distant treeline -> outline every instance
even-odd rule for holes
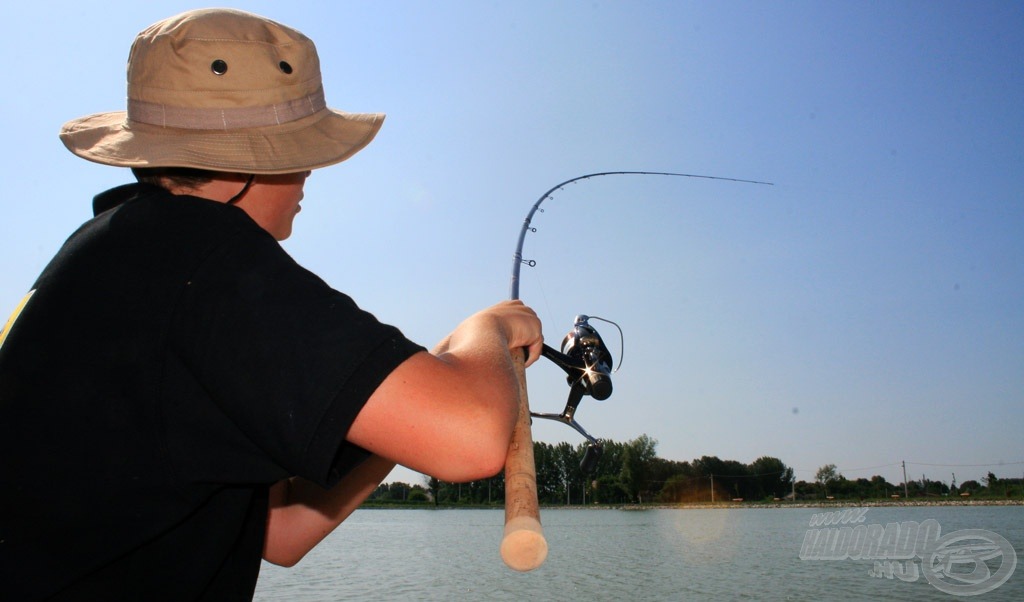
[[[971,495],[986,498],[1024,496],[1021,479],[999,479],[990,472],[984,484],[968,480],[958,486],[925,479],[894,485],[877,475],[870,478],[846,479],[831,463],[817,470],[814,482],[794,481],[794,470],[775,457],[763,456],[748,464],[707,455],[691,461],[675,461],[659,458],[656,453],[657,441],[645,435],[624,443],[602,439],[603,453],[594,473],[586,474],[578,467],[588,445],[534,443],[539,502],[544,505],[655,503],[668,504],[738,500],[753,501],[833,499],[880,499],[908,495],[912,498]],[[412,503],[448,505],[501,505],[504,501],[504,475],[500,474],[492,478],[465,483],[449,483],[426,477],[421,485],[398,482],[381,484],[368,500],[377,504]]]

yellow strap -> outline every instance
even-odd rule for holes
[[[1,348],[15,322],[32,296],[35,292],[34,288],[24,296],[15,309],[0,332],[0,346]]]

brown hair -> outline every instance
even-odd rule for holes
[[[132,168],[131,171],[139,182],[155,185],[168,189],[179,189],[194,190],[212,181],[218,172],[196,168],[180,167],[150,167],[146,168]]]

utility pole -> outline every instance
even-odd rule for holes
[[[902,464],[904,480],[905,498],[908,499],[909,497],[906,472],[905,461],[902,461]]]
[[[714,503],[714,487],[713,474],[710,475],[711,487],[711,502]]]

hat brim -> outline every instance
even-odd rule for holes
[[[347,113],[327,108],[302,119],[280,125],[234,130],[203,130],[171,128],[128,122],[125,111],[95,114],[69,122],[63,126],[59,138],[74,155],[102,164],[123,167],[184,167],[227,172],[265,174],[291,173],[321,168],[344,161],[371,142],[382,125],[385,115],[378,113]]]

